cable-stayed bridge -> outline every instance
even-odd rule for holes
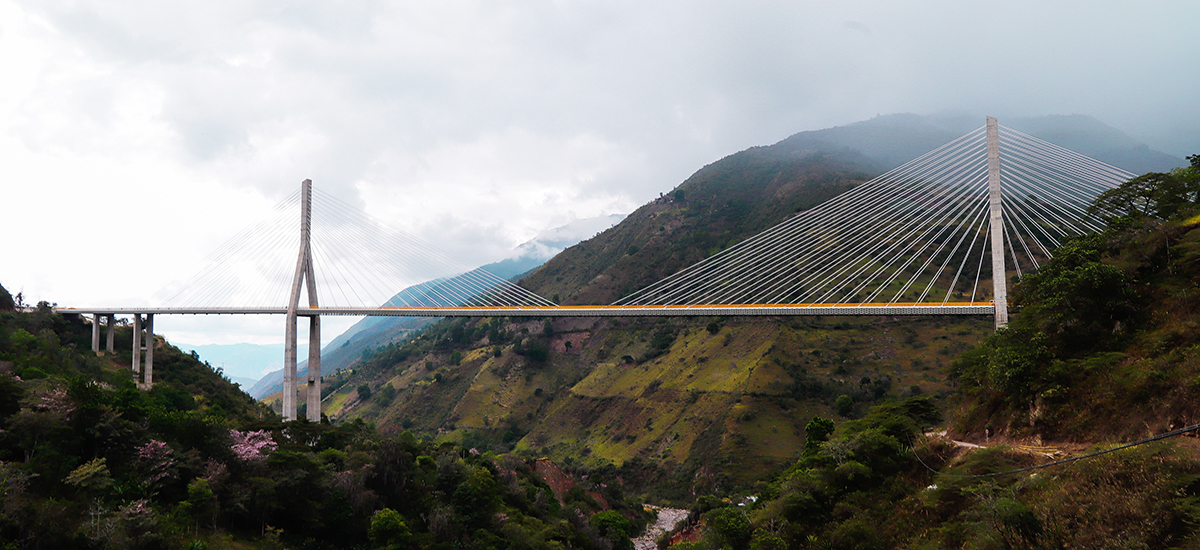
[[[174,282],[155,294],[153,306],[59,308],[62,313],[93,314],[93,350],[100,351],[101,319],[108,321],[107,348],[112,351],[115,316],[133,316],[133,374],[143,388],[151,386],[153,373],[153,318],[161,314],[261,314],[285,316],[284,418],[296,419],[297,320],[309,319],[308,420],[320,420],[320,317],[330,315],[468,317],[819,315],[994,315],[998,328],[1007,322],[1007,281],[1037,269],[1066,237],[1101,229],[1106,212],[1090,212],[1093,198],[1135,175],[1003,126],[990,116],[982,127],[698,263],[608,305],[559,305],[483,269],[467,269],[427,243],[391,228],[354,207],[312,188],[308,180],[265,219],[246,229],[203,260],[191,279]]]

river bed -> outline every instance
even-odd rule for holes
[[[647,505],[645,507],[657,511],[657,520],[652,524],[647,526],[646,531],[639,537],[632,539],[636,550],[652,550],[656,548],[656,541],[662,534],[670,531],[679,523],[687,518],[689,512],[685,509],[679,509]]]

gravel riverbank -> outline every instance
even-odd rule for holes
[[[645,505],[647,508],[655,510],[657,514],[657,519],[655,523],[647,526],[646,532],[636,538],[632,539],[636,550],[652,550],[656,548],[656,541],[662,534],[671,530],[680,522],[687,518],[688,510]]]

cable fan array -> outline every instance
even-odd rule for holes
[[[991,301],[991,276],[986,138],[986,127],[982,127],[912,161],[618,301],[614,305],[844,304],[949,304]],[[1100,229],[1108,212],[1088,213],[1093,198],[1135,175],[1004,126],[999,127],[1005,253],[1008,269],[1018,276],[1043,264],[1064,238]]]
[[[481,268],[468,269],[447,257],[430,244],[389,226],[325,192],[313,189],[310,242],[318,296],[321,307],[372,308],[381,305],[395,307],[502,307],[551,306],[555,304]],[[300,244],[300,191],[281,202],[266,218],[242,231],[201,261],[195,275],[184,282],[174,282],[156,293],[153,299],[165,308],[279,308],[287,305]]]

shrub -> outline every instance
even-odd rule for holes
[[[839,415],[845,417],[849,415],[852,411],[854,403],[853,399],[849,396],[844,394],[836,398],[835,403],[835,409]]]

